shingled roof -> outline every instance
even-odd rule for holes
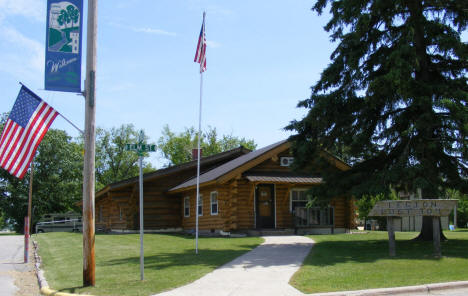
[[[188,169],[192,169],[196,168],[197,164],[197,160],[192,160],[192,161],[158,170],[149,173],[145,173],[143,177],[144,181],[152,180],[157,178],[171,174],[177,173],[184,170]],[[236,155],[244,155],[250,152],[250,150],[242,146],[228,151],[227,151],[205,157],[200,158],[201,165],[208,164],[224,159],[229,159]],[[96,194],[96,198],[102,195],[110,190],[118,189],[138,182],[139,178],[138,176],[130,178],[115,183],[109,184],[98,192]]]
[[[241,156],[215,168],[206,172],[206,173],[200,175],[199,182],[201,184],[214,181],[222,182],[229,178],[230,174],[237,171],[241,173],[246,170],[271,157],[271,151],[274,154],[285,150],[290,147],[290,143],[286,140],[283,140]],[[196,177],[195,177],[169,190],[171,192],[182,190],[195,186],[196,186]]]

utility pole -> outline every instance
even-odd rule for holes
[[[96,89],[95,85],[96,73],[96,55],[97,23],[97,0],[88,0],[87,41],[86,75],[85,86],[85,122],[84,145],[85,153],[84,158],[83,181],[83,286],[95,286],[95,109]]]

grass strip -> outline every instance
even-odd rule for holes
[[[78,293],[87,293],[97,295],[150,295],[177,287],[192,282],[222,265],[247,252],[262,243],[263,239],[257,237],[235,238],[199,238],[199,255],[195,254],[194,248],[195,242],[192,236],[160,234],[145,234],[144,238],[145,256],[145,280],[140,282],[140,272],[139,257],[140,243],[138,234],[110,235],[96,235],[95,249],[96,267],[96,287],[82,287],[82,235],[73,233],[46,233],[37,235],[39,251],[43,261],[43,268],[50,287],[61,292]]]
[[[462,280],[468,280],[468,230],[460,230],[455,232],[444,232],[449,241],[442,242],[442,258],[438,259],[434,258],[432,242],[412,241],[419,233],[401,232],[396,232],[396,258],[390,258],[388,254],[388,237],[386,232],[371,232],[363,234],[314,235],[310,236],[316,243],[301,268],[293,277],[290,282],[295,287],[305,293],[310,293],[340,291],[403,286]]]

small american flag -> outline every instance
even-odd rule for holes
[[[47,132],[51,124],[59,113],[56,111],[26,87],[22,86],[12,110],[5,124],[0,139],[0,165],[11,174],[22,179],[28,168],[42,139]]]
[[[203,21],[201,29],[197,46],[196,54],[195,55],[194,62],[199,63],[200,63],[200,73],[206,71],[206,47],[205,26],[205,11],[203,14]]]

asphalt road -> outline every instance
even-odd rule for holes
[[[0,235],[0,296],[14,296],[18,289],[14,283],[15,280],[11,272],[23,272],[31,270],[31,265],[24,264],[24,237],[19,235]]]

